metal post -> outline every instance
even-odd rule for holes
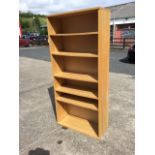
[[[123,49],[125,49],[125,39],[127,38],[123,38]]]
[[[114,46],[115,37],[115,34],[116,26],[114,22],[113,29],[113,40],[112,41]]]

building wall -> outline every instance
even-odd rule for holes
[[[124,47],[122,46],[128,47],[132,45],[133,43],[134,45],[135,39],[134,40],[135,34],[135,23],[131,23],[127,24],[123,24],[113,25],[110,26],[110,30],[111,38],[110,36],[111,41],[111,45],[119,46]]]
[[[135,28],[135,23],[130,23],[128,24],[124,24],[114,25],[116,26],[115,30],[114,34],[115,32],[114,37],[117,38],[133,38],[134,37],[134,33],[133,35]]]

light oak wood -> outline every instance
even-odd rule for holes
[[[63,102],[67,104],[71,104],[72,105],[77,106],[91,110],[98,111],[98,104],[97,100],[95,100],[84,98],[71,95],[65,94],[58,96],[57,99],[58,101]]]
[[[98,44],[97,39],[98,41],[98,35],[85,35],[81,36],[79,35],[71,36],[73,35],[69,36],[65,36],[66,35],[62,36],[50,36],[49,39],[51,43],[52,41],[53,50],[56,51],[65,51],[70,52],[75,51],[73,52],[78,52],[82,53],[80,52],[92,53],[97,54],[98,48]]]
[[[76,80],[89,82],[96,83],[98,82],[97,77],[97,75],[85,74],[78,73],[68,72],[59,72],[53,76],[55,76],[55,77],[67,79]]]
[[[66,117],[62,120],[57,122],[61,125],[65,126],[65,127],[73,129],[80,132],[96,138],[98,138],[97,132],[98,126],[97,124],[89,121],[85,119],[83,119],[79,117],[71,115],[66,115]]]
[[[52,16],[48,18],[51,24],[53,31],[50,31],[52,32],[48,34],[57,34],[64,33],[62,34],[71,33],[77,33],[96,32],[98,31],[97,27],[98,29],[97,15],[97,11],[95,10],[88,13],[89,12],[85,12],[82,14],[73,14],[69,16],[58,16],[60,17],[53,16],[52,18]],[[82,27],[81,25],[82,23]]]
[[[88,57],[92,58],[96,58],[99,56],[97,54],[89,53],[85,53],[87,52],[83,53],[77,52],[79,53],[75,52],[70,52],[60,51],[56,51],[51,54],[57,56],[62,56],[75,57],[83,57],[88,58],[86,57],[90,58]]]
[[[87,75],[91,74],[95,75],[95,73],[97,77],[97,70],[98,66],[97,68],[98,63],[97,59],[91,58],[87,58],[87,60],[84,58],[78,57],[80,58],[70,57],[59,57],[55,56],[54,59],[54,61],[57,66],[55,73],[59,72],[60,71],[70,72],[74,73],[78,73],[89,74]]]
[[[93,8],[89,9],[51,15],[47,16],[48,32],[51,61],[54,77],[54,89],[56,109],[57,119],[58,123],[62,125],[75,130],[96,138],[100,138],[105,132],[108,126],[108,98],[109,76],[109,36],[110,32],[109,28],[110,12],[108,9],[98,8]]]
[[[56,88],[55,89],[56,91],[66,93],[75,95],[88,98],[94,99],[98,99],[97,92],[98,91],[91,89],[81,87],[83,86],[78,86],[76,87],[72,85],[62,85],[64,86],[59,86]]]
[[[51,34],[51,36],[77,36],[90,35],[97,35],[99,33],[97,32],[87,32],[83,33],[67,33],[63,34],[65,33],[59,34]]]
[[[47,16],[48,18],[53,17],[62,17],[69,16],[67,17],[71,16],[72,17],[74,15],[82,15],[91,13],[95,11],[96,12],[100,9],[104,9],[101,7],[92,7],[94,8],[90,8],[77,10],[66,12],[54,14],[50,14]]]
[[[83,108],[77,106],[73,106],[68,104],[69,105],[65,104],[68,106],[65,106],[65,110],[69,113],[68,114],[76,116],[87,120],[91,122],[93,122],[97,123],[98,121],[98,113],[95,111]]]
[[[110,11],[106,9],[99,9],[98,20],[98,28],[99,32],[98,39],[98,48],[99,46],[98,55],[99,56],[98,63],[98,90],[99,100],[98,105],[99,111],[98,116],[99,123],[98,133],[100,138],[108,127],[108,94],[109,76],[109,49],[110,31],[109,27],[110,23]]]

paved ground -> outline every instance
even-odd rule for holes
[[[51,76],[51,68],[49,60],[48,47],[31,47],[33,48],[20,49],[20,149],[20,155],[133,155],[134,153],[134,82],[134,64],[123,63],[125,60],[126,52],[119,50],[111,50],[110,63],[110,90],[109,97],[110,101],[109,106],[109,127],[107,131],[100,141],[86,136],[72,130],[63,128],[56,123],[55,117],[53,109],[53,92]]]

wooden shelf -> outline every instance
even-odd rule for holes
[[[66,115],[62,120],[58,122],[59,124],[64,126],[68,128],[70,128],[77,131],[81,131],[80,132],[96,138],[98,138],[97,131],[98,128],[96,123],[93,123],[85,119],[80,118],[72,115]]]
[[[71,95],[64,94],[64,95],[59,96],[55,99],[57,100],[64,103],[69,104],[76,106],[82,107],[83,108],[92,110],[97,111],[98,111],[98,109],[97,104],[98,104],[97,100],[95,100],[84,98],[79,97]]]
[[[79,73],[65,72],[58,72],[60,73],[56,73],[54,76],[54,77],[67,79],[76,80],[82,81],[89,82],[97,83],[98,82],[97,77],[97,75],[92,75]]]
[[[60,51],[58,52],[53,52],[52,55],[57,56],[61,56],[74,57],[83,57],[90,58],[88,57],[93,58],[97,58],[98,56],[98,55],[93,53],[89,53],[83,52],[84,53],[76,52],[66,52]]]
[[[65,93],[74,95],[88,98],[95,99],[97,100],[98,99],[97,94],[97,90],[95,90],[88,88],[78,87],[66,85],[62,85],[64,86],[58,86],[56,89],[56,91]]]
[[[99,33],[97,32],[85,32],[81,33],[68,33],[54,34],[49,35],[51,36],[76,36],[89,35],[97,35]]]

